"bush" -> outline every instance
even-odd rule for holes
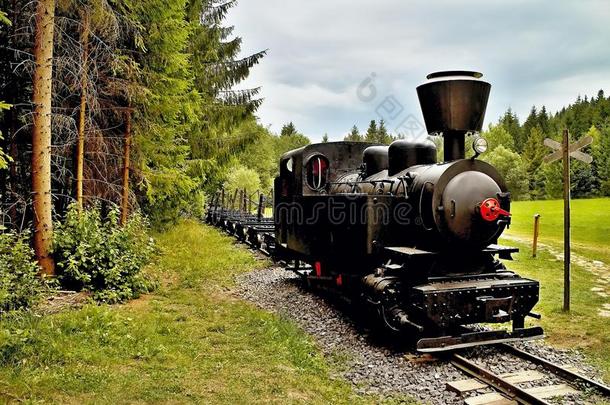
[[[146,234],[149,227],[145,218],[138,213],[132,215],[125,227],[119,226],[119,211],[116,207],[112,208],[106,218],[103,218],[98,207],[80,211],[73,205],[69,210],[64,222],[57,224],[54,238],[53,251],[56,263],[58,279],[64,288],[80,291],[84,290],[93,292],[93,298],[99,301],[113,303],[135,298],[142,293],[149,292],[154,286],[154,282],[142,273],[143,267],[150,262],[155,252],[154,240]]]
[[[4,312],[17,309],[28,308],[37,302],[42,289],[42,284],[38,276],[39,269],[37,265],[33,260],[34,254],[27,242],[25,236],[19,236],[12,233],[0,234],[0,311]]]

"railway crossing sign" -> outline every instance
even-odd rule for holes
[[[593,137],[587,136],[572,144],[570,144],[569,132],[566,128],[563,132],[563,142],[561,143],[548,138],[544,140],[544,144],[555,151],[544,158],[544,162],[549,163],[563,159],[563,178],[564,212],[564,294],[563,311],[570,311],[570,284],[571,262],[571,250],[570,241],[571,223],[570,204],[571,196],[570,163],[571,157],[588,164],[592,163],[593,157],[579,150],[593,143]]]
[[[588,164],[592,163],[593,157],[580,151],[583,148],[589,145],[593,142],[593,138],[590,136],[588,136],[583,138],[577,142],[569,146],[569,156],[575,158]],[[559,160],[563,158],[563,144],[554,140],[548,138],[544,140],[544,145],[556,151],[549,155],[544,158],[544,162],[549,163]]]

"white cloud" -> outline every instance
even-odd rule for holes
[[[262,86],[265,103],[259,112],[262,121],[277,129],[286,121],[294,121],[299,129],[317,141],[326,132],[336,140],[355,123],[365,127],[370,119],[376,118],[374,105],[364,103],[356,97],[355,90],[359,83],[372,72],[377,73],[377,85],[381,95],[395,95],[408,111],[419,114],[415,89],[430,71],[460,68],[480,70],[494,86],[488,110],[488,121],[494,121],[509,105],[524,118],[533,104],[544,104],[552,111],[573,101],[578,94],[596,94],[600,87],[610,91],[610,53],[606,49],[610,36],[610,7],[603,0],[587,0],[576,2],[558,2],[537,0],[501,1],[478,0],[469,2],[384,0],[373,2],[362,0],[242,0],[230,15],[229,22],[236,25],[236,33],[244,38],[244,53],[270,48],[270,53],[242,86]]]

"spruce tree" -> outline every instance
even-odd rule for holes
[[[134,135],[134,165],[143,178],[144,191],[146,196],[143,207],[150,216],[153,222],[161,224],[177,220],[180,211],[190,205],[197,186],[197,177],[190,175],[187,160],[189,156],[189,146],[186,141],[191,129],[200,120],[197,112],[200,101],[199,94],[193,87],[193,78],[188,47],[192,27],[186,24],[186,0],[130,0],[129,8],[134,18],[141,24],[143,32],[147,33],[142,39],[146,52],[138,54],[136,60],[142,67],[141,72],[140,83],[146,90],[142,96],[134,99],[133,131]]]
[[[521,145],[522,139],[523,139],[521,126],[518,118],[511,108],[509,108],[500,119],[499,122],[503,129],[509,133],[513,139],[512,146],[511,150],[519,150],[516,145]]]
[[[384,144],[390,144],[394,139],[388,132],[386,125],[384,120],[381,120],[377,131],[376,142]]]
[[[284,125],[281,130],[280,136],[284,137],[285,136],[289,136],[294,135],[298,133],[294,124],[292,123],[294,122],[288,122],[290,123]]]
[[[377,124],[375,120],[371,120],[365,136],[364,139],[367,142],[377,142],[378,130]]]
[[[547,111],[545,106],[543,105],[538,115],[537,120],[537,124],[540,128],[545,136],[549,134],[550,127],[549,118]]]
[[[524,151],[525,145],[527,143],[533,129],[538,126],[538,115],[537,110],[535,106],[533,106],[529,114],[522,127],[520,138],[516,140],[515,145],[516,150],[520,153]]]
[[[600,131],[600,135],[598,143],[594,144],[594,149],[593,153],[594,159],[594,165],[600,184],[600,191],[603,196],[610,196],[610,126],[606,126]]]
[[[544,196],[542,192],[544,189],[544,177],[542,171],[540,170],[543,162],[543,158],[548,154],[548,148],[544,146],[544,135],[540,127],[536,126],[530,130],[530,132],[524,147],[522,155],[525,162],[530,185],[530,194],[535,198],[539,198]]]
[[[364,140],[362,136],[359,131],[358,126],[354,125],[351,130],[349,134],[344,137],[344,141],[361,142]]]

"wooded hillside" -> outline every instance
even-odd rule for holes
[[[545,106],[538,108],[534,106],[525,121],[521,122],[519,118],[510,108],[493,124],[480,134],[490,142],[489,152],[479,157],[495,165],[505,177],[514,197],[519,200],[561,198],[562,188],[561,163],[543,164],[543,158],[552,151],[543,145],[544,139],[549,138],[560,141],[563,129],[568,127],[573,141],[587,135],[594,137],[594,143],[584,151],[593,154],[594,160],[592,166],[576,161],[572,166],[572,189],[574,197],[579,198],[602,196],[610,196],[610,97],[606,97],[602,89],[595,97],[577,97],[575,102],[555,113],[549,113]],[[378,124],[373,120],[363,135],[355,125],[343,139],[349,141],[374,142],[388,144],[397,139],[403,138],[402,134],[390,134],[386,128],[383,120]],[[442,158],[442,140],[433,138],[439,150],[439,158]],[[469,150],[467,155],[472,157],[473,151]],[[468,148],[473,142],[467,142]]]
[[[241,38],[232,35],[233,28],[223,25],[223,20],[236,1],[198,0],[118,0],[60,0],[54,6],[53,31],[36,30],[35,2],[16,0],[2,0],[0,9],[7,11],[6,25],[0,30],[0,99],[13,106],[1,115],[0,128],[4,136],[4,149],[10,156],[9,170],[2,173],[0,184],[6,225],[22,228],[32,219],[31,200],[32,152],[37,140],[33,99],[36,62],[35,33],[39,33],[45,50],[52,52],[52,67],[50,176],[53,212],[61,216],[72,201],[87,206],[98,202],[123,203],[124,212],[140,207],[159,225],[173,220],[182,212],[200,206],[205,187],[215,187],[221,179],[219,175],[233,153],[256,141],[257,132],[237,128],[250,120],[262,100],[257,97],[258,89],[233,90],[265,55],[264,51],[239,59]]]

